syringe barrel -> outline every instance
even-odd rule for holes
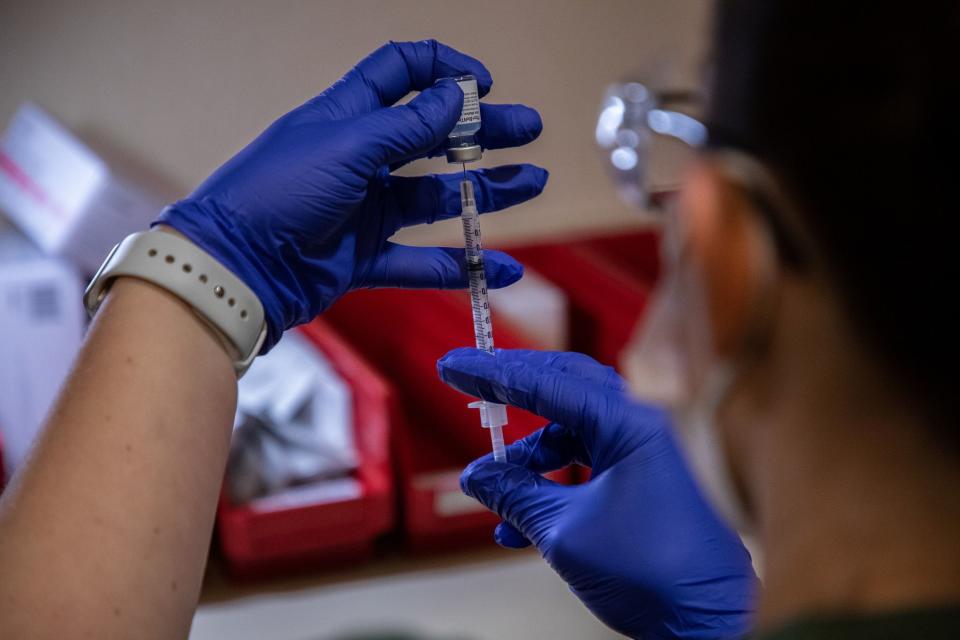
[[[476,206],[474,188],[472,181],[464,179],[460,183],[461,205],[462,205],[464,213],[469,213],[468,209],[472,208],[475,212]]]
[[[483,260],[482,247],[482,242],[479,230],[479,217],[476,206],[473,183],[469,180],[462,180],[460,184],[461,202],[462,211],[461,215],[465,244],[466,259],[469,267],[476,269],[481,265]],[[474,275],[471,271],[471,286],[476,285]],[[484,277],[483,271],[479,271],[479,276]]]
[[[465,178],[460,184],[462,218],[473,322],[477,348],[492,353],[494,349],[492,326],[484,268],[481,238],[473,184]],[[501,462],[506,461],[505,446],[502,428],[507,422],[507,414],[505,405],[480,400],[469,404],[471,408],[480,409],[482,427],[489,429],[490,433],[494,459]]]

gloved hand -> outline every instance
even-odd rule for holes
[[[437,363],[443,381],[466,394],[527,409],[554,422],[507,447],[508,462],[496,463],[489,454],[468,466],[461,478],[462,489],[506,520],[494,532],[500,545],[519,548],[533,543],[552,567],[596,616],[618,631],[637,638],[728,638],[747,633],[758,583],[748,553],[738,536],[718,519],[699,492],[672,438],[666,414],[630,400],[620,377],[612,370],[581,354],[498,349],[496,355],[465,348],[452,351]],[[573,463],[592,466],[591,481],[577,486],[562,486],[540,476]]]
[[[459,174],[399,178],[389,173],[410,160],[436,152],[459,118],[463,96],[455,81],[434,82],[441,78],[469,73],[476,77],[481,95],[489,91],[493,80],[482,63],[435,41],[388,43],[369,56],[327,90],[278,120],[204,182],[191,196],[165,209],[154,223],[172,226],[207,251],[251,287],[264,305],[268,326],[265,353],[289,327],[309,321],[348,290],[367,287],[459,288],[468,284],[463,249],[407,247],[387,241],[399,228],[460,215]],[[481,213],[502,209],[539,195],[547,180],[547,171],[527,164],[469,172]],[[489,148],[515,147],[537,138],[543,125],[537,112],[521,105],[482,105],[481,145]],[[522,277],[522,266],[507,255],[492,250],[484,255],[490,287],[504,287]],[[422,92],[406,105],[390,107],[414,89]]]

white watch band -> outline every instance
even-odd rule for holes
[[[160,231],[146,231],[133,234],[114,247],[88,286],[84,296],[84,303],[91,316],[96,313],[112,281],[119,276],[135,277],[152,283],[172,293],[191,306],[198,316],[224,336],[238,356],[233,363],[238,376],[242,376],[259,352],[266,337],[266,327],[263,306],[252,290],[236,276],[196,245],[183,237]]]

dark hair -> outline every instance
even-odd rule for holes
[[[907,4],[873,0],[720,0],[716,5],[713,72],[708,119],[713,144],[743,147],[768,165],[797,204],[858,329],[874,353],[881,354],[926,410],[957,436],[958,401],[957,377],[960,300],[953,300],[960,288],[954,276],[960,250],[954,230],[960,184],[960,1],[922,1]]]

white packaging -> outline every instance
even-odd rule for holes
[[[228,485],[233,501],[242,503],[257,497],[275,494],[292,485],[340,478],[357,468],[358,458],[353,431],[352,393],[348,386],[315,347],[297,332],[291,330],[267,355],[259,357],[238,384],[238,406],[228,468]]]
[[[69,266],[57,259],[44,256],[28,241],[0,219],[0,346],[0,435],[4,443],[4,465],[8,475],[20,465],[50,408],[80,347],[86,321],[81,299],[83,288],[82,281]]]
[[[81,273],[92,274],[98,268],[112,246],[131,233],[145,229],[162,208],[162,200],[116,174],[106,163],[58,122],[33,103],[24,103],[13,117],[0,143],[0,210],[46,253],[70,261]]]

